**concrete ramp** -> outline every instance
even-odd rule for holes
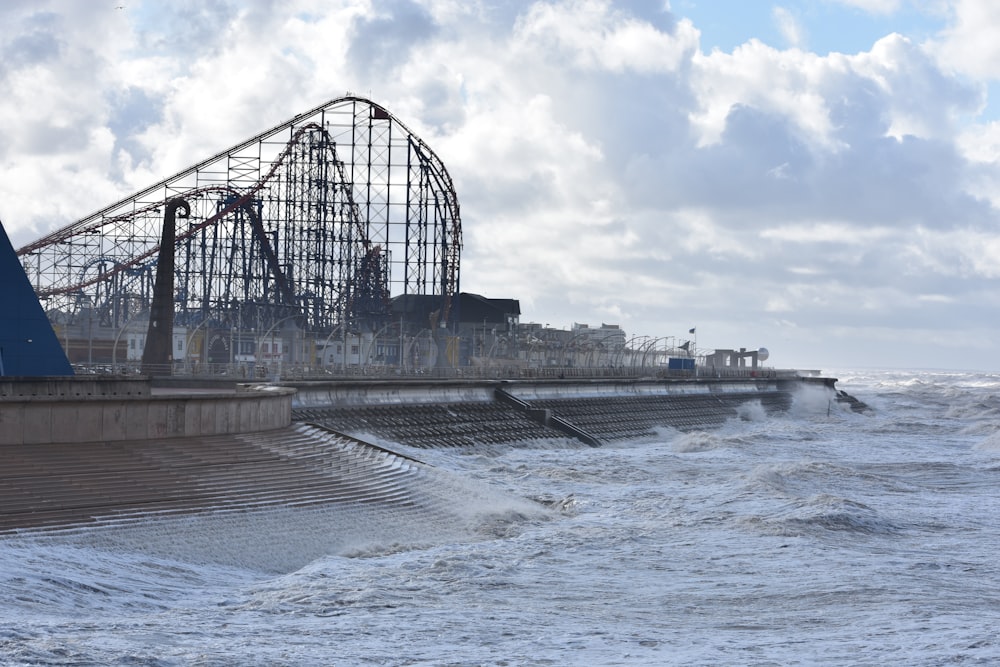
[[[293,409],[293,419],[321,424],[338,431],[354,434],[369,434],[379,438],[419,448],[460,448],[481,451],[483,447],[498,446],[528,446],[539,443],[561,442],[565,446],[573,446],[574,441],[559,430],[528,418],[522,410],[493,399],[490,394],[490,400],[431,404],[319,406]]]
[[[341,432],[374,437],[419,448],[459,448],[482,453],[484,447],[587,446],[655,436],[660,428],[669,427],[684,431],[715,428],[737,415],[745,404],[759,404],[768,414],[788,411],[793,384],[748,378],[744,381],[588,381],[471,383],[453,387],[446,383],[407,385],[396,392],[386,383],[377,387],[385,403],[372,402],[371,387],[314,385],[301,387],[292,408],[292,420],[318,423]]]
[[[0,483],[0,536],[7,540],[33,540],[70,546],[146,554],[185,562],[217,564],[273,572],[290,572],[320,558],[365,555],[508,535],[528,517],[543,519],[552,512],[544,506],[382,448],[309,424],[298,424],[288,428],[251,435],[4,448],[5,468]]]
[[[37,528],[64,528],[114,523],[157,516],[184,515],[231,510],[248,511],[270,506],[353,505],[374,504],[435,512],[451,501],[440,498],[440,478],[433,493],[424,488],[424,478],[447,475],[413,459],[310,424],[297,424],[287,428],[262,433],[195,438],[66,444],[51,444],[4,448],[4,474],[0,481],[0,532]]]

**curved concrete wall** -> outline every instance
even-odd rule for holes
[[[584,382],[558,382],[544,383],[512,382],[504,383],[502,387],[505,391],[525,401],[540,400],[634,396],[663,396],[706,395],[724,393],[752,393],[760,391],[772,391],[778,388],[774,381],[747,380],[742,382],[706,380],[634,380],[613,382],[603,381],[590,383]]]
[[[203,436],[260,432],[290,426],[293,389],[278,387],[264,387],[260,390],[249,388],[228,392],[195,393],[177,389],[162,394],[122,396],[77,396],[70,390],[63,394],[4,397],[0,401],[0,445],[96,442]]]
[[[776,380],[748,379],[742,381],[709,379],[687,380],[569,380],[515,381],[485,380],[473,381],[447,380],[431,381],[295,382],[282,384],[298,390],[292,404],[296,408],[308,408],[341,406],[442,404],[448,403],[485,402],[493,401],[496,387],[524,401],[536,400],[658,395],[667,396],[692,395],[706,395],[722,393],[751,393],[779,389]]]
[[[464,381],[446,380],[435,382],[381,381],[353,382],[283,383],[283,386],[293,387],[297,392],[293,400],[295,408],[342,406],[389,405],[412,405],[440,403],[487,402],[494,400],[495,381]]]
[[[127,379],[111,376],[98,376],[76,376],[71,378],[59,377],[6,377],[0,378],[0,402],[15,399],[33,399],[41,397],[53,398],[58,397],[82,398],[95,397],[124,397],[151,396],[151,383],[147,378]]]

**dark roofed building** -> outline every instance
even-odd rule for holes
[[[520,307],[518,299],[496,299],[468,293],[460,293],[451,306],[450,318],[455,325],[448,327],[453,334],[477,327],[481,330],[484,324],[488,327],[495,327],[506,332],[516,327],[520,316]],[[425,328],[439,327],[442,304],[441,296],[408,294],[396,297],[391,300],[391,312],[394,320],[402,319],[409,330],[414,333]]]
[[[518,299],[495,299],[476,294],[460,293],[452,303],[449,318],[451,323],[445,330],[441,330],[442,297],[431,295],[401,295],[391,300],[391,311],[393,319],[401,322],[408,335],[416,335],[425,330],[435,330],[443,337],[458,338],[457,365],[469,365],[471,357],[486,357],[500,353],[509,354],[520,317],[520,307]]]

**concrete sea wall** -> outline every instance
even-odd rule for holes
[[[653,436],[662,427],[684,430],[713,428],[738,415],[744,404],[756,403],[769,414],[789,409],[795,389],[807,384],[825,388],[835,400],[834,379],[788,377],[776,378],[599,379],[424,381],[327,382],[290,383],[297,391],[293,401],[293,420],[313,423],[362,438],[369,436],[419,447],[464,447],[492,443],[520,444],[550,440],[573,441],[593,446],[612,441]]]
[[[228,390],[155,389],[145,380],[37,378],[24,381],[6,380],[0,384],[0,445],[36,445],[54,443],[108,442],[162,438],[176,438],[261,432],[286,427],[291,423],[292,389],[277,387],[256,388],[248,385],[232,387]]]
[[[0,381],[0,531],[125,524],[198,514],[242,517],[250,531],[259,514],[302,503],[335,517],[363,506],[401,511],[418,508],[411,521],[420,524],[425,494],[439,483],[426,484],[429,468],[395,451],[393,443],[425,448],[466,447],[483,454],[516,446],[587,447],[630,438],[657,437],[661,428],[702,429],[720,425],[751,402],[767,412],[787,410],[796,389],[806,383],[827,388],[832,400],[841,400],[832,379],[646,380],[384,381],[299,383],[290,386],[221,384],[196,386],[111,378]]]

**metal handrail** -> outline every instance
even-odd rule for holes
[[[380,366],[362,365],[343,368],[325,368],[316,364],[282,362],[280,369],[282,380],[393,379],[514,379],[529,380],[534,379],[569,380],[592,379],[631,379],[642,378],[665,379],[764,379],[799,376],[813,372],[769,367],[721,368],[698,366],[693,369],[671,369],[661,366],[624,366],[582,367],[554,366],[532,367],[514,364],[452,368],[401,368],[397,366]],[[163,376],[231,379],[237,381],[267,381],[273,378],[277,369],[259,362],[211,363],[193,364],[179,361],[157,370],[154,374]],[[140,375],[140,363],[136,361],[116,364],[74,364],[75,373],[82,375]]]

